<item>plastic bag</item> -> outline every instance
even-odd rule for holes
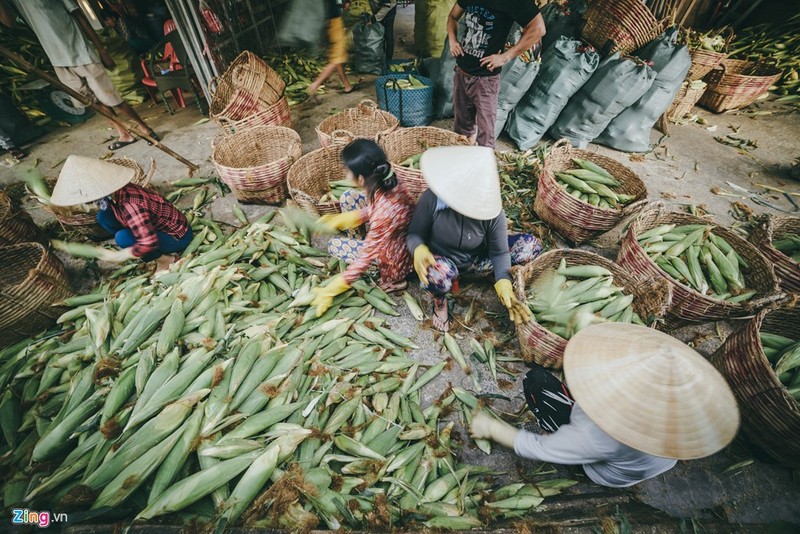
[[[354,64],[354,69],[356,73],[365,74],[375,74],[379,75],[383,73],[385,60],[384,43],[385,27],[379,23],[371,24],[365,20],[356,24],[353,28],[353,32],[354,48],[353,52]]]
[[[320,44],[322,34],[327,19],[325,3],[318,0],[294,0],[289,4],[288,12],[283,18],[281,27],[278,33],[278,41],[282,46],[301,48],[314,48]]]
[[[687,47],[677,44],[677,30],[670,29],[660,37],[644,47],[637,55],[642,59],[651,61],[657,74],[655,80],[649,90],[635,103],[613,119],[603,133],[594,142],[627,152],[644,152],[649,149],[650,131],[658,119],[667,109],[673,101],[683,82],[691,65],[691,58]]]
[[[531,53],[526,53],[511,60],[502,67],[500,77],[500,91],[498,97],[497,113],[495,123],[495,140],[499,136],[505,126],[509,115],[526,93],[537,76],[541,64],[540,57],[531,57]],[[518,42],[522,35],[522,29],[514,23],[506,48]]]
[[[551,137],[555,139],[567,138],[575,148],[584,148],[604,131],[613,118],[642,97],[652,84],[656,74],[654,70],[637,58],[620,57],[619,53],[615,52],[600,63],[596,71],[575,96],[571,98],[566,107],[549,131]]]
[[[447,22],[449,14],[456,0],[428,0],[427,5],[426,27],[427,55],[436,57],[441,56],[443,49],[443,44],[447,37]]]
[[[449,118],[454,116],[453,105],[453,96],[455,73],[456,59],[450,52],[449,40],[446,36],[443,40],[443,49],[440,58],[427,60],[425,61],[428,66],[428,74],[424,74],[434,81],[435,86],[434,97],[434,117],[437,119]],[[462,38],[466,29],[465,22],[463,17],[459,23],[458,35],[458,39]]]
[[[545,25],[546,33],[542,40],[542,48],[546,50],[562,36],[566,36],[572,38],[578,38],[583,13],[587,10],[586,0],[568,0],[562,3],[556,2],[551,2],[544,6],[541,10]]]
[[[526,150],[538,143],[548,129],[556,120],[570,99],[592,75],[601,60],[593,47],[583,45],[581,41],[562,36],[542,54],[542,64],[536,79],[510,115],[506,128],[507,133],[520,149]]]

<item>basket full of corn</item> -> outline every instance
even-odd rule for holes
[[[341,142],[334,142],[329,146],[312,151],[296,160],[287,174],[287,183],[290,196],[298,205],[308,212],[314,214],[333,214],[341,211],[340,196],[346,190],[355,186],[347,180],[346,169],[341,160],[341,153],[347,143]],[[340,136],[352,140],[350,134],[341,130],[333,132],[334,137]]]
[[[544,162],[538,185],[538,190],[534,204],[534,209],[540,218],[566,238],[575,243],[582,243],[615,227],[622,219],[643,205],[640,201],[647,197],[647,190],[641,179],[630,169],[610,158],[594,153],[573,148],[567,140],[563,139],[556,143]]]
[[[670,326],[747,316],[782,298],[772,264],[752,245],[735,233],[705,219],[687,214],[668,212],[660,201],[643,210],[632,222],[624,237],[616,262],[637,276],[661,277],[673,286],[674,297],[667,315],[667,322]]]
[[[771,456],[783,464],[794,469],[800,468],[800,366],[800,307],[764,310],[731,335],[710,359],[727,379],[741,408],[743,431],[748,438]]]
[[[782,289],[789,292],[800,293],[800,217],[774,216],[768,215],[750,234],[749,239],[773,264]]]
[[[531,321],[516,326],[523,358],[551,368],[560,368],[568,340],[580,330],[598,322],[617,322],[652,325],[663,316],[671,300],[671,288],[665,282],[655,279],[643,280],[635,277],[609,260],[590,252],[578,250],[560,249],[545,253],[529,264],[513,269],[515,291],[517,298],[528,304],[533,316]]]

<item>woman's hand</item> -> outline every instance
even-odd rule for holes
[[[475,439],[490,439],[508,448],[514,449],[514,443],[518,430],[510,425],[495,418],[485,411],[479,410],[472,413],[472,422],[469,429],[471,436]]]
[[[422,284],[426,286],[428,285],[428,276],[427,278],[428,269],[436,264],[436,261],[432,253],[426,245],[423,244],[416,247],[413,254],[414,268]]]
[[[323,224],[336,230],[346,230],[356,228],[363,223],[361,211],[350,211],[337,214],[328,214],[324,215],[318,219],[317,223]]]
[[[514,296],[511,281],[507,279],[501,279],[495,283],[495,289],[499,299],[504,306],[508,309],[510,318],[515,324],[519,324],[530,321],[532,317],[530,310],[526,305],[522,303]]]

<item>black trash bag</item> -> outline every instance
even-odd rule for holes
[[[535,80],[509,117],[505,130],[521,150],[526,150],[536,145],[555,121],[570,99],[592,75],[601,60],[593,47],[584,45],[580,40],[562,36],[551,46],[542,53],[542,64]]]
[[[383,73],[385,60],[384,41],[385,27],[379,23],[371,24],[366,20],[362,20],[353,27],[353,38],[354,48],[353,55],[355,72],[361,74],[374,74],[379,75]]]
[[[538,56],[538,51],[529,51],[507,62],[502,68],[500,76],[500,91],[498,97],[497,113],[495,123],[495,139],[497,139],[504,128],[510,114],[528,90],[536,78],[540,68],[541,60]],[[522,35],[522,29],[516,23],[509,36],[508,46],[512,46],[518,42]]]
[[[316,48],[320,43],[327,18],[325,3],[318,0],[293,0],[290,4],[288,11],[283,18],[277,38],[278,42],[283,46],[299,48]]]
[[[546,50],[562,36],[573,38],[579,37],[579,31],[587,5],[585,0],[567,0],[563,3],[555,2],[551,2],[544,6],[541,10],[545,25],[546,33],[542,40],[542,49]]]
[[[650,131],[660,117],[670,106],[681,86],[691,65],[691,58],[688,50],[685,46],[677,44],[677,30],[671,28],[660,37],[644,47],[636,54],[642,59],[652,62],[652,67],[657,73],[655,80],[649,90],[635,103],[612,120],[595,142],[626,152],[646,152],[650,147]]]
[[[549,131],[549,135],[555,139],[567,138],[575,148],[584,148],[604,131],[612,119],[641,98],[653,83],[656,73],[650,66],[637,58],[622,57],[616,52],[600,63],[596,71],[576,95],[572,97],[564,110]]]

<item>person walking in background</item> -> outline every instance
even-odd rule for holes
[[[397,12],[397,0],[370,0],[370,5],[373,13],[372,22],[377,22],[382,24],[385,30],[384,39],[385,54],[387,66],[393,58],[394,50],[394,25]]]
[[[113,70],[116,65],[104,47],[88,20],[74,0],[8,0],[15,7],[37,36],[61,82],[75,91],[95,100],[111,114],[120,111],[136,123],[141,132],[155,139],[160,139],[131,106],[122,99],[103,67]],[[112,123],[119,133],[118,139],[107,148],[113,151],[138,141],[131,134],[116,123]],[[13,30],[16,24],[16,18],[6,0],[0,0],[0,22]],[[87,37],[95,46],[90,46]]]
[[[320,0],[327,3],[328,13],[327,31],[329,44],[328,53],[328,63],[316,79],[307,89],[308,95],[315,95],[317,91],[334,73],[339,74],[345,93],[350,93],[353,89],[344,71],[344,66],[348,59],[345,29],[342,16],[343,10],[349,8],[349,2],[345,3],[343,8],[341,0]]]
[[[454,132],[470,137],[475,136],[480,146],[495,147],[494,131],[500,85],[500,74],[502,66],[538,44],[545,33],[544,21],[533,0],[458,0],[449,14],[447,29],[450,49],[457,63],[453,94],[454,120]],[[524,28],[522,38],[508,50],[503,50],[514,21]],[[466,32],[460,44],[457,38],[459,18],[465,16]]]

